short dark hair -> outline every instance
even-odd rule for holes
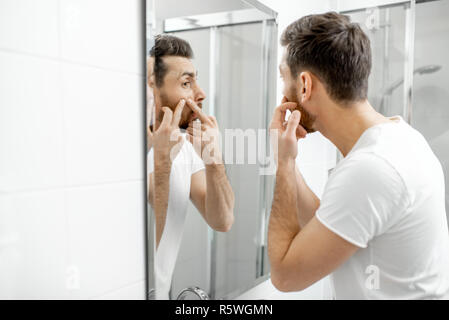
[[[155,75],[155,81],[157,87],[162,87],[164,79],[167,71],[167,67],[164,63],[162,58],[165,56],[176,56],[185,57],[190,59],[193,58],[193,52],[189,43],[182,39],[171,35],[163,34],[155,36],[155,42],[154,46],[150,49],[150,56],[154,58],[154,64],[153,71]]]
[[[328,13],[304,16],[291,24],[286,28],[281,37],[281,45],[287,48],[286,61],[293,77],[297,76],[300,71],[308,70],[318,77],[323,83],[330,97],[338,102],[345,103],[367,99],[368,79],[371,69],[371,55],[370,40],[357,23],[351,23],[349,17],[335,12]]]

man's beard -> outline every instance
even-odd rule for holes
[[[291,88],[291,93],[293,94],[289,95],[295,99],[288,101],[293,102],[297,104],[297,107],[294,109],[297,110],[301,113],[300,124],[307,132],[308,133],[312,133],[316,131],[313,127],[313,125],[315,121],[315,116],[314,116],[305,110],[305,109],[299,101],[296,90],[296,88]]]
[[[166,106],[168,107],[172,110],[173,114],[176,108],[177,104],[173,105],[168,98],[166,94],[161,92],[160,94],[160,98],[161,106]],[[181,118],[178,127],[185,130],[188,128],[189,124],[190,115],[194,112],[190,111],[187,116],[185,116],[185,112],[184,110],[181,114]],[[159,122],[161,122],[163,118],[164,114],[165,113],[161,110],[159,114]],[[188,108],[189,108],[186,104],[183,109]]]
[[[314,121],[315,121],[315,117],[305,110],[303,106],[298,102],[295,102],[299,105],[294,109],[297,110],[301,113],[300,124],[307,132],[308,133],[312,133],[316,131],[313,127]]]

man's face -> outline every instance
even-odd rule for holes
[[[167,105],[173,112],[181,99],[191,99],[202,109],[202,102],[206,97],[204,92],[199,86],[197,82],[197,74],[191,60],[185,57],[171,56],[167,56],[162,58],[167,70],[161,87],[154,86],[154,95],[156,106],[156,113],[158,116],[160,122],[163,117],[162,107]],[[191,121],[195,120],[197,116],[193,112],[186,104],[183,109],[179,126],[181,129],[186,129]]]
[[[285,53],[279,68],[281,77],[284,83],[283,91],[283,95],[287,98],[289,102],[294,102],[298,104],[297,110],[299,110],[301,114],[300,125],[309,133],[317,131],[313,128],[314,124],[315,118],[311,113],[307,111],[305,107],[299,102],[300,100],[299,92],[301,84],[300,84],[299,80],[293,78],[289,67],[286,62]]]

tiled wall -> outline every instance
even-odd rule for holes
[[[59,298],[144,299],[144,209],[146,202],[144,192],[144,91],[145,75],[143,39],[143,0],[0,0],[0,299]]]

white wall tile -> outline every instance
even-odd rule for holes
[[[62,109],[60,97],[60,88],[59,63],[46,59],[36,58],[25,55],[5,53],[0,51],[0,176],[0,190],[12,190],[58,186],[62,185],[64,171],[63,150]]]
[[[79,270],[80,280],[80,289],[72,294],[74,298],[92,298],[138,281],[144,279],[144,204],[143,191],[144,181],[90,187],[72,188],[67,191],[67,201],[69,222],[70,252],[70,264]]]
[[[144,135],[142,90],[144,78],[142,36],[141,1],[0,0],[0,298],[12,299],[83,298],[101,297],[107,299],[144,299],[144,171]],[[104,183],[131,180],[136,182],[108,184]],[[85,184],[101,184],[91,188]],[[65,189],[66,184],[78,187]]]
[[[113,291],[103,295],[94,299],[99,300],[145,300],[145,281],[139,281],[139,282],[127,286]]]
[[[73,185],[99,183],[144,178],[144,105],[142,97],[142,85],[143,77],[102,70],[94,68],[68,64],[64,64],[63,71],[63,98],[64,102],[66,141],[65,146],[67,163],[68,183]]]
[[[0,0],[0,48],[54,57],[58,57],[58,0]]]
[[[66,287],[67,237],[66,219],[64,213],[64,191],[47,191],[45,192],[35,192],[16,194],[6,194],[0,195],[0,299],[63,299],[68,297],[68,291]]]
[[[145,71],[142,61],[144,56],[143,37],[142,5],[143,1],[137,0],[61,0],[61,53],[63,58],[92,65],[132,72],[144,75]]]

